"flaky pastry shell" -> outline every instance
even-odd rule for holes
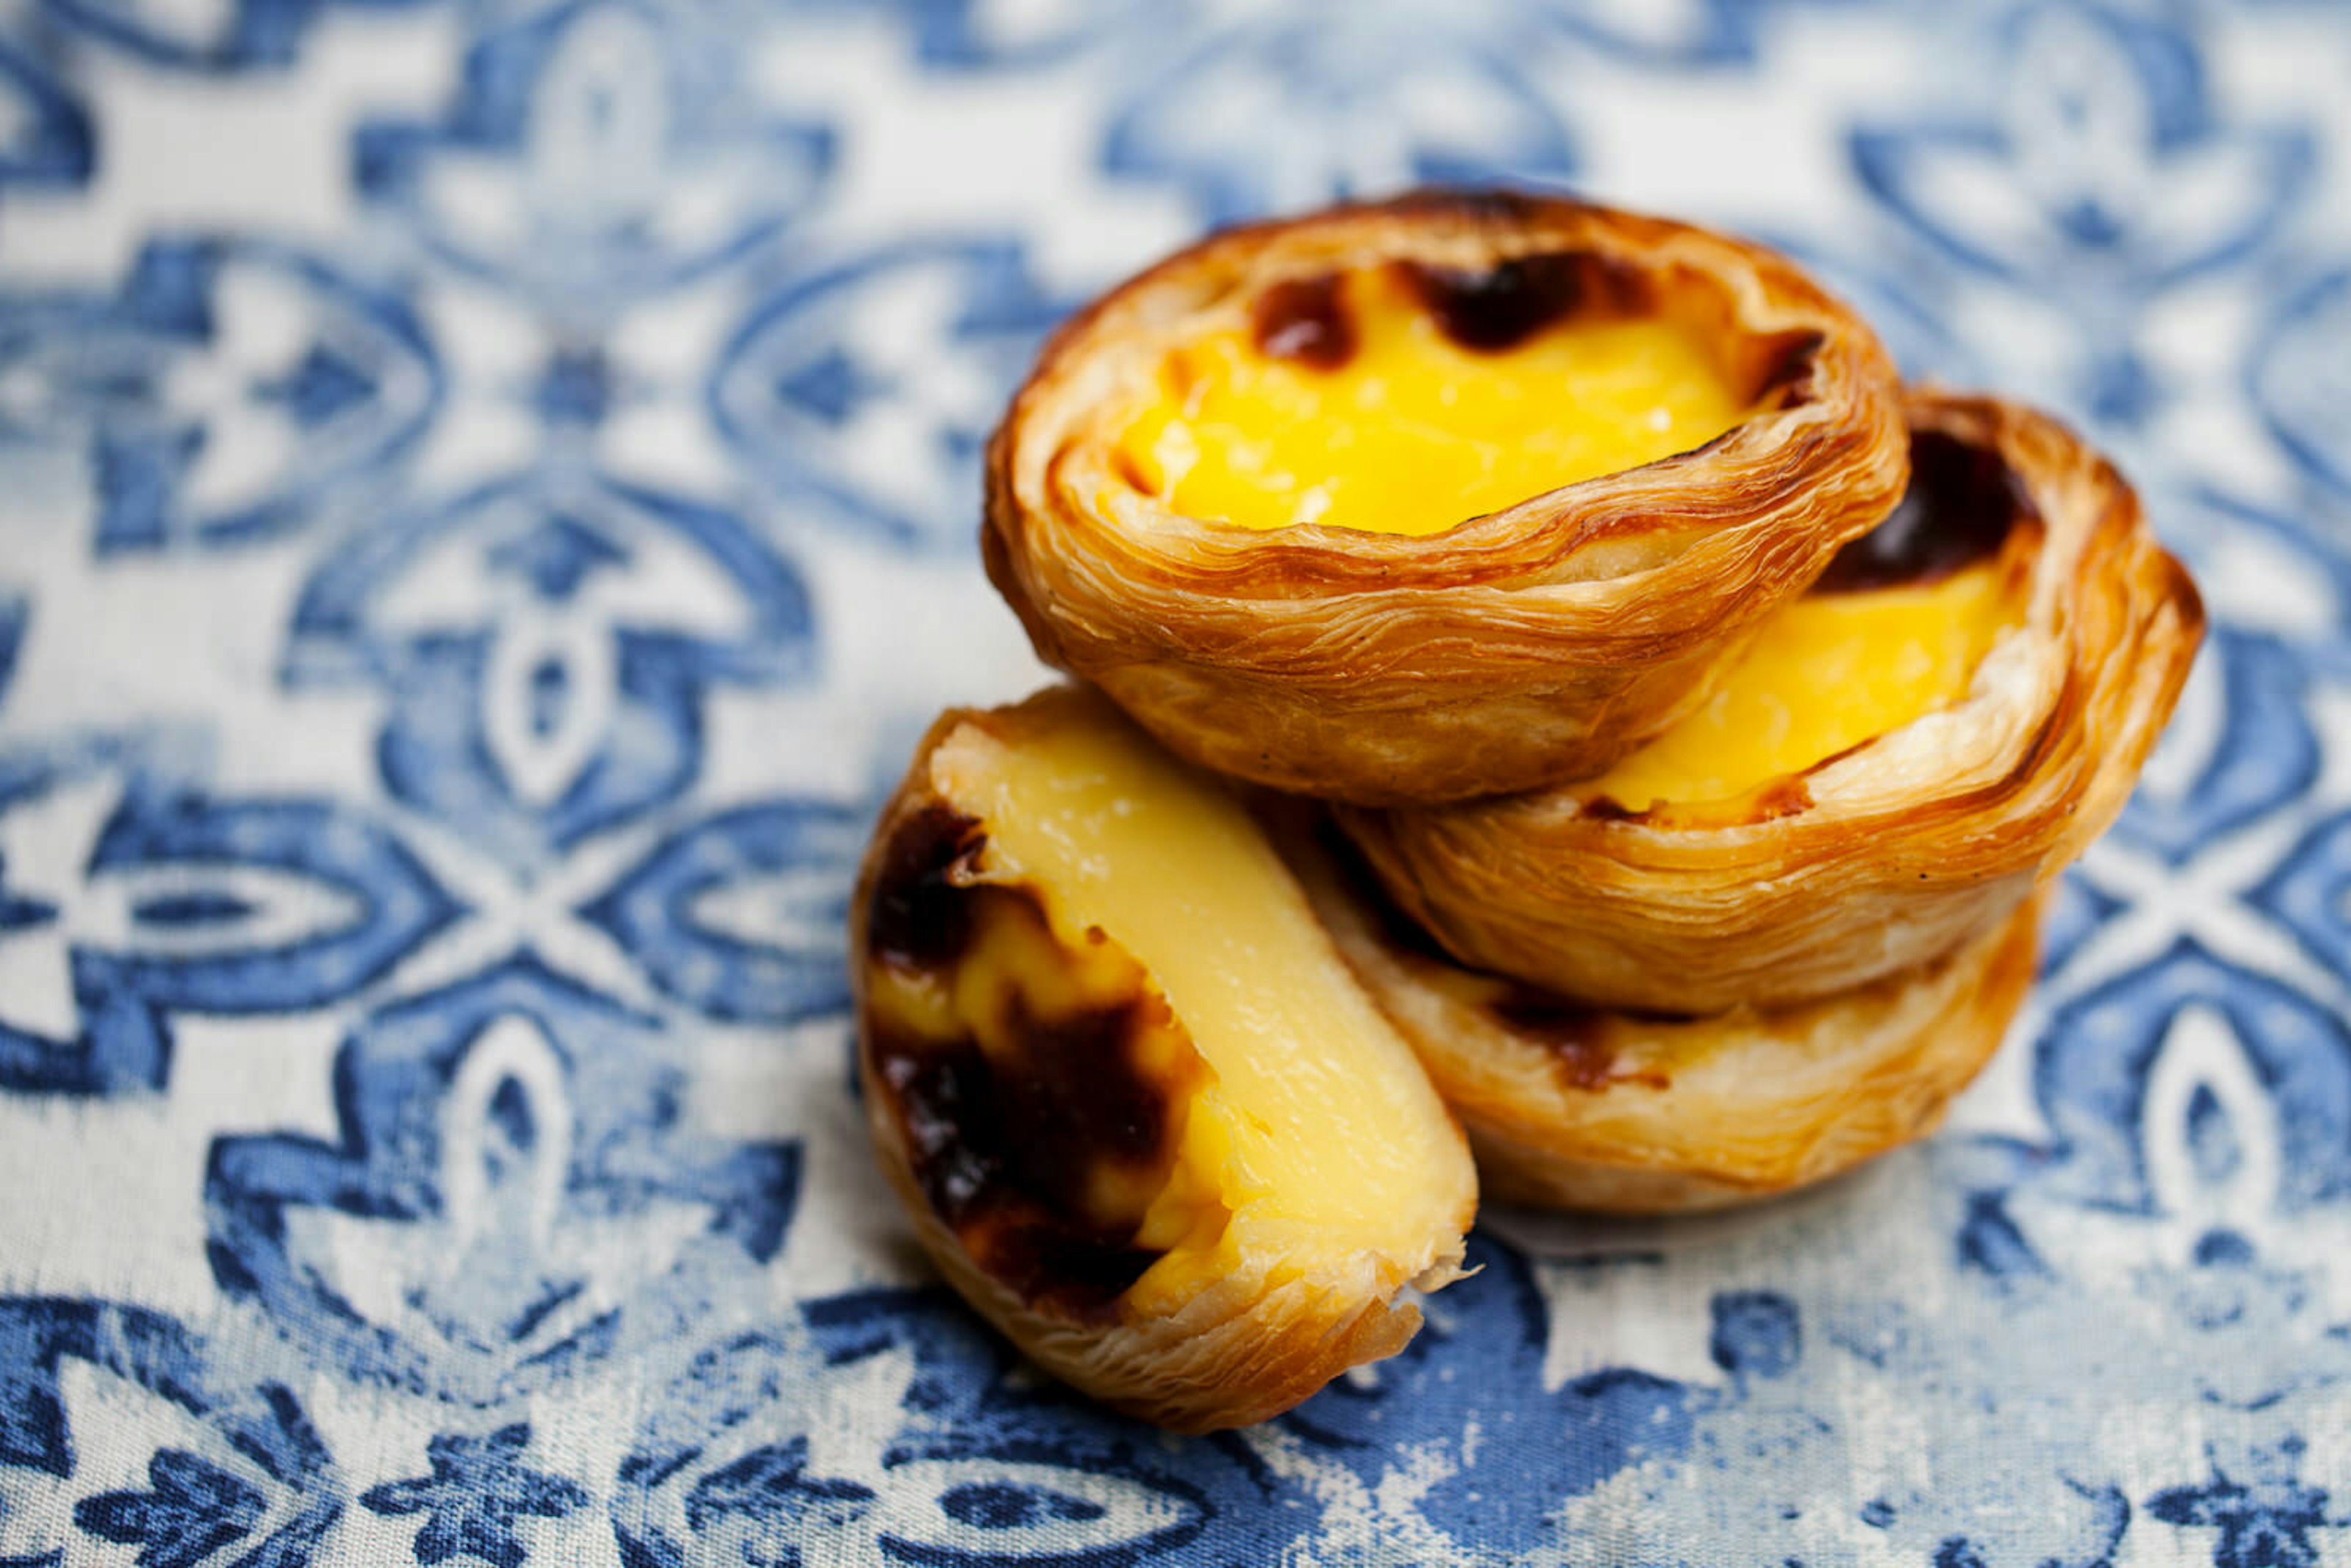
[[[862,1098],[881,1167],[904,1207],[918,1242],[954,1290],[1043,1370],[1114,1409],[1177,1433],[1195,1434],[1252,1424],[1290,1410],[1348,1368],[1397,1354],[1416,1334],[1423,1318],[1410,1293],[1438,1289],[1461,1276],[1466,1235],[1476,1215],[1477,1190],[1457,1124],[1444,1128],[1455,1158],[1430,1176],[1449,1218],[1409,1255],[1358,1250],[1294,1268],[1294,1260],[1244,1256],[1239,1267],[1206,1281],[1172,1312],[1148,1315],[1111,1306],[1089,1312],[1025,1297],[983,1266],[933,1207],[916,1174],[906,1123],[877,1065],[869,968],[862,956],[889,847],[902,828],[932,813],[956,810],[935,788],[929,765],[934,750],[965,724],[1015,739],[1049,698],[1099,701],[1084,694],[1050,693],[1012,708],[946,711],[924,737],[907,775],[883,812],[854,891],[849,925]]]
[[[2182,566],[2158,546],[2132,489],[2105,460],[2051,417],[1998,399],[1918,390],[1907,401],[1912,423],[1995,451],[2018,478],[2039,515],[2009,547],[2010,568],[2026,573],[2022,618],[1991,646],[1963,700],[1813,767],[1744,821],[1697,826],[1670,813],[1629,815],[1578,786],[1430,810],[1340,810],[1339,818],[1395,899],[1463,962],[1606,1007],[1708,1012],[1744,1004],[1783,1005],[1844,990],[1927,962],[1995,926],[2081,853],[2121,810],[2174,705],[2203,632],[2201,601]]]
[[[1400,1353],[1420,1328],[1422,1312],[1403,1294],[1409,1285],[1434,1289],[1460,1276],[1459,1259],[1432,1260],[1425,1278],[1367,1264],[1359,1272],[1274,1279],[1264,1266],[1221,1280],[1192,1299],[1179,1314],[1102,1324],[1080,1322],[1030,1305],[977,1264],[925,1204],[905,1161],[902,1134],[875,1127],[885,1172],[905,1206],[921,1245],[956,1292],[1038,1366],[1114,1410],[1178,1434],[1198,1434],[1255,1424],[1292,1409],[1348,1369]]]
[[[1291,834],[1283,844],[1340,949],[1414,1048],[1469,1136],[1484,1193],[1493,1201],[1625,1216],[1701,1211],[1766,1198],[1826,1179],[1930,1132],[2001,1042],[2034,974],[2038,901],[2029,901],[1950,954],[1852,991],[1782,1009],[1743,1008],[1705,1018],[1673,1018],[1589,1009],[1454,964],[1389,906],[1361,872],[1312,839]]]
[[[1097,685],[1176,752],[1225,773],[1296,793],[1368,803],[1438,802],[1531,788],[1597,772],[1671,722],[1771,607],[1807,586],[1841,543],[1876,524],[1902,493],[1908,458],[1892,364],[1866,323],[1776,253],[1714,232],[1560,198],[1437,191],[1220,233],[1115,288],[1056,332],[990,444],[982,543],[987,570],[1046,661]],[[1521,257],[1577,256],[1609,309],[1634,308],[1681,319],[1719,350],[1727,372],[1755,389],[1760,411],[1698,449],[1559,489],[1418,538],[1309,524],[1263,533],[1176,514],[1117,472],[1115,444],[1172,348],[1241,321],[1269,286],[1399,260],[1481,274]]]

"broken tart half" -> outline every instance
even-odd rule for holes
[[[1165,754],[1098,695],[1063,688],[994,712],[950,712],[932,729],[883,818],[861,879],[851,925],[865,1104],[882,1161],[930,1255],[958,1291],[1045,1369],[1115,1407],[1182,1432],[1243,1425],[1287,1410],[1348,1367],[1399,1350],[1420,1321],[1406,1288],[1433,1289],[1457,1277],[1477,1195],[1466,1144],[1408,1047],[1341,960],[1293,878],[1250,816],[1217,784]]]
[[[2157,541],[2130,487],[2105,461],[2051,418],[2003,401],[1921,391],[1909,399],[1913,476],[1904,505],[1878,528],[1843,550],[1805,596],[1777,611],[1703,703],[1604,774],[1548,790],[1438,809],[1338,813],[1392,897],[1461,961],[1604,1007],[1701,1012],[1808,1001],[1918,967],[1994,931],[2112,822],[2171,711],[2201,636],[2203,617],[2193,582]]]
[[[982,542],[988,570],[1047,660],[1097,685],[1175,751],[1223,772],[1290,791],[1366,803],[1439,802],[1532,788],[1600,771],[1672,723],[1774,607],[1802,591],[1841,545],[1881,520],[1902,493],[1907,452],[1892,366],[1866,324],[1772,251],[1695,227],[1555,198],[1438,191],[1218,234],[1113,290],[1056,333],[991,443]]]

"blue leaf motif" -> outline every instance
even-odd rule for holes
[[[675,1046],[658,1026],[520,957],[482,977],[387,1008],[356,1030],[337,1056],[338,1141],[292,1134],[225,1136],[214,1145],[206,1182],[212,1268],[223,1289],[295,1327],[301,1349],[360,1382],[430,1388],[442,1397],[477,1406],[559,1385],[609,1356],[643,1313],[650,1327],[706,1306],[710,1292],[776,1255],[799,1194],[799,1152],[792,1144],[745,1143],[702,1134],[687,1120]]]
[[[992,238],[901,244],[787,282],[761,302],[734,332],[713,365],[707,396],[713,419],[738,462],[788,501],[812,503],[817,517],[901,547],[971,549],[970,497],[978,492],[978,449],[1061,306],[1033,281],[1019,244]]]
[[[574,1481],[529,1468],[521,1461],[532,1436],[528,1423],[516,1423],[482,1437],[446,1433],[434,1437],[427,1447],[431,1475],[379,1485],[361,1495],[360,1502],[371,1511],[387,1516],[427,1515],[414,1540],[414,1555],[419,1563],[438,1563],[464,1555],[503,1568],[517,1568],[529,1555],[515,1527],[523,1518],[562,1519],[588,1504],[588,1493]]]
[[[94,547],[100,555],[158,550],[180,543],[225,547],[273,537],[337,512],[359,483],[377,477],[420,440],[439,409],[444,389],[443,367],[417,314],[400,289],[296,247],[252,238],[204,235],[151,237],[115,293],[0,293],[0,369],[16,384],[0,420],[0,435],[86,445],[99,496]]]
[[[459,910],[408,850],[383,829],[347,808],[315,800],[214,800],[176,795],[133,798],[109,823],[90,853],[92,883],[123,887],[143,942],[105,959],[109,979],[168,1005],[230,1012],[292,1009],[352,993],[453,921]]]
[[[73,1526],[99,1540],[137,1546],[141,1568],[190,1568],[232,1561],[239,1568],[301,1568],[341,1517],[344,1504],[334,1461],[296,1398],[281,1384],[251,1382],[249,1372],[166,1315],[99,1300],[0,1296],[0,1482],[16,1468],[69,1481],[84,1454],[150,1442],[157,1407],[168,1407],[167,1424],[203,1430],[204,1453],[173,1444],[131,1448],[147,1454],[148,1490],[121,1489],[78,1498],[69,1514]],[[75,1364],[98,1372],[116,1396],[89,1403],[70,1392]],[[0,1507],[0,1552],[11,1549],[6,1510]],[[91,1555],[86,1543],[65,1551],[77,1563]]]
[[[480,33],[465,57],[462,84],[439,123],[382,122],[362,126],[356,140],[356,179],[360,194],[405,218],[445,261],[528,295],[541,308],[584,326],[600,325],[624,302],[673,288],[748,252],[799,218],[827,183],[836,155],[832,130],[820,121],[777,118],[738,80],[740,37],[632,0],[563,0]],[[497,191],[496,203],[448,199],[458,187]]]
[[[1180,1549],[1197,1537],[1210,1517],[1207,1499],[1175,1478],[1144,1479],[1106,1467],[1098,1469],[987,1456],[910,1460],[893,1465],[879,1541],[890,1554],[916,1563],[977,1565],[1002,1563],[1049,1563],[1091,1553],[1151,1554]]]
[[[820,802],[780,801],[733,810],[690,827],[658,849],[582,913],[631,951],[663,990],[716,1018],[786,1024],[832,1011],[847,1004],[846,962],[840,943],[850,888],[866,825],[861,811]]]
[[[80,1528],[105,1540],[141,1546],[136,1561],[141,1568],[191,1568],[225,1545],[246,1538],[263,1517],[264,1499],[253,1489],[183,1450],[162,1449],[151,1458],[148,1469],[151,1492],[113,1492],[85,1499],[76,1505],[75,1519]]]
[[[2302,196],[2314,162],[2310,137],[2297,129],[2223,127],[2213,122],[2196,41],[2181,30],[2100,4],[2050,0],[2014,10],[1994,29],[1980,78],[2002,84],[2008,114],[2002,119],[1954,116],[1911,125],[1856,130],[1850,140],[1855,166],[1865,188],[1942,253],[1968,267],[2012,282],[2061,289],[2111,320],[2116,290],[2130,298],[2235,261],[2266,239]]]
[[[2185,941],[2156,963],[2116,978],[2060,1007],[2037,1042],[2033,1082],[2046,1114],[2065,1146],[2069,1163],[2050,1179],[2069,1186],[2083,1200],[2140,1215],[2158,1207],[2140,1137],[2151,1080],[2169,1031],[2185,1012],[2204,1008],[2224,1019],[2266,1088],[2278,1113],[2280,1205],[2290,1212],[2351,1195],[2351,1030],[2309,998],[2273,980],[2222,963]]]
[[[2324,1559],[2314,1531],[2346,1528],[2351,1521],[2327,1512],[2328,1492],[2302,1481],[2296,1471],[2306,1445],[2299,1436],[2289,1436],[2273,1448],[2252,1453],[2241,1476],[2224,1471],[2216,1458],[2210,1480],[2167,1489],[2147,1499],[2147,1511],[2152,1518],[2175,1527],[2216,1530],[2212,1559],[2215,1568],[2315,1568]]]
[[[2214,628],[2202,655],[2204,675],[2218,690],[2189,694],[2220,707],[2207,737],[2182,722],[2167,739],[2169,747],[2184,749],[2202,738],[2201,754],[2182,769],[2162,754],[2116,827],[2117,835],[2176,861],[2187,860],[2220,837],[2292,801],[2310,786],[2320,765],[2319,747],[2303,706],[2309,681],[2306,659],[2281,639],[2223,626]]]
[[[748,1526],[741,1546],[747,1562],[756,1550],[758,1561],[782,1568],[796,1568],[811,1559],[824,1561],[826,1540],[839,1541],[838,1531],[864,1518],[876,1496],[872,1488],[850,1479],[810,1476],[807,1438],[796,1437],[786,1443],[762,1448],[702,1477],[685,1499],[685,1519],[698,1535],[717,1530],[724,1516],[741,1515]]]
[[[663,1392],[621,1466],[612,1517],[624,1561],[639,1568],[676,1568],[701,1562],[799,1563],[893,1561],[940,1564],[1125,1563],[1190,1550],[1209,1562],[1275,1562],[1312,1521],[1305,1495],[1225,1441],[1162,1446],[1145,1430],[1060,1389],[1015,1385],[1007,1348],[944,1292],[871,1291],[808,1302],[802,1314],[710,1347]]]
[[[284,1012],[319,1005],[363,988],[456,917],[457,907],[407,851],[361,813],[320,800],[217,800],[143,769],[35,756],[12,782],[0,765],[0,946],[9,950],[11,984],[0,992],[0,1089],[89,1093],[161,1087],[169,1073],[173,1009],[234,1014]]]
[[[2305,838],[2280,859],[2273,872],[2250,894],[2253,904],[2275,915],[2324,964],[2337,975],[2351,975],[2351,813],[2341,813],[2320,822]]]
[[[676,797],[700,768],[705,706],[716,687],[785,688],[808,679],[815,667],[815,630],[809,590],[796,567],[735,515],[666,495],[559,472],[526,474],[382,523],[328,559],[306,583],[295,612],[282,678],[291,686],[377,685],[392,698],[377,757],[393,796],[441,820],[517,871],[532,873],[582,840]]]
[[[1045,1488],[1027,1487],[1006,1481],[963,1482],[944,1492],[938,1500],[942,1511],[959,1523],[985,1530],[1016,1530],[1052,1521],[1089,1522],[1105,1516],[1106,1509],[1098,1502]]]

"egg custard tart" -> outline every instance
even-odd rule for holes
[[[1284,835],[1284,847],[1341,950],[1413,1047],[1467,1129],[1488,1199],[1594,1213],[1651,1215],[1716,1208],[1778,1195],[1834,1176],[1930,1131],[2000,1044],[2029,987],[2034,967],[2036,900],[2029,901],[1942,956],[1843,993],[1781,1009],[1743,1007],[1704,1018],[1599,1009],[1457,963],[1390,904],[1345,852],[1303,834]]]
[[[1607,1007],[1705,1011],[1817,998],[1922,965],[1996,927],[2110,824],[2172,708],[2201,636],[2202,609],[2191,580],[2155,539],[2132,490],[2108,464],[2055,421],[2011,402],[1921,391],[1908,400],[1913,478],[1903,506],[1876,530],[1843,550],[1808,594],[1777,612],[1704,702],[1604,774],[1546,791],[1437,809],[1339,813],[1391,895],[1461,961]]]
[[[1217,235],[1113,290],[1056,333],[990,444],[982,543],[988,571],[1046,660],[1100,686],[1176,752],[1223,772],[1290,791],[1371,804],[1439,802],[1531,788],[1600,771],[1673,721],[1774,606],[1802,591],[1841,545],[1882,519],[1902,492],[1907,450],[1891,364],[1867,325],[1774,252],[1694,227],[1554,198],[1427,192]]]
[[[1246,810],[1217,784],[1165,754],[1095,693],[1053,688],[1006,710],[948,713],[930,732],[882,820],[862,875],[851,926],[865,1105],[881,1159],[925,1246],[952,1284],[1040,1365],[1113,1406],[1181,1432],[1244,1425],[1288,1409],[1348,1367],[1396,1352],[1420,1322],[1406,1288],[1434,1289],[1457,1276],[1476,1201],[1475,1174],[1463,1139],[1407,1046],[1343,963],[1282,861]]]

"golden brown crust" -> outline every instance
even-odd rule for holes
[[[2034,967],[2037,901],[2030,902],[1956,951],[1919,967],[1838,996],[1775,1011],[1744,1009],[1698,1019],[1588,1012],[1564,1046],[1559,1028],[1513,1004],[1512,983],[1465,969],[1402,937],[1322,847],[1291,834],[1283,843],[1341,950],[1410,1042],[1468,1133],[1486,1195],[1498,1201],[1622,1215],[1687,1212],[1753,1201],[1825,1179],[1929,1132],[2000,1044],[2029,987]]]
[[[1422,1321],[1417,1306],[1397,1298],[1413,1279],[1367,1269],[1360,1279],[1303,1278],[1276,1283],[1262,1270],[1217,1281],[1174,1315],[1096,1323],[1078,1322],[1034,1308],[977,1266],[924,1200],[912,1177],[898,1123],[879,1112],[868,1080],[868,1115],[885,1175],[905,1206],[919,1241],[954,1289],[1039,1366],[1115,1410],[1175,1432],[1195,1434],[1254,1424],[1298,1406],[1349,1367],[1395,1354],[1410,1341]],[[1458,1269],[1447,1269],[1426,1281],[1431,1289],[1456,1277]]]
[[[1914,423],[1996,449],[2024,484],[2044,524],[2030,543],[2029,608],[1986,659],[1966,700],[1813,768],[1792,812],[1720,828],[1624,817],[1574,787],[1433,810],[1341,810],[1341,819],[1395,898],[1463,961],[1612,1007],[1701,1010],[1793,1002],[1852,988],[1927,961],[1994,925],[2082,852],[2120,810],[2185,679],[2204,624],[2194,584],[2156,541],[2132,490],[2108,463],[2051,418],[2001,400],[1917,391],[1909,402]]]
[[[990,444],[982,546],[988,571],[1046,660],[1100,685],[1177,753],[1229,774],[1300,793],[1374,804],[1459,800],[1593,774],[1669,723],[1771,607],[1808,585],[1839,545],[1885,517],[1906,481],[1907,452],[1892,366],[1867,325],[1774,252],[1700,229],[1557,198],[1436,193],[1225,232],[1158,265],[1101,299],[1055,334]],[[1685,319],[1762,383],[1792,344],[1810,348],[1806,366],[1763,411],[1697,451],[1569,486],[1424,538],[1304,525],[1264,533],[1177,516],[1118,476],[1110,455],[1122,423],[1147,399],[1167,349],[1240,316],[1268,286],[1288,279],[1402,258],[1465,269],[1560,252],[1593,256],[1635,284],[1656,309]]]
[[[902,829],[927,814],[956,810],[935,788],[929,762],[935,750],[966,724],[1013,743],[1034,724],[1050,723],[1060,701],[1099,701],[1082,694],[1058,691],[1009,708],[946,711],[925,735],[905,778],[883,812],[855,887],[849,925],[863,1105],[882,1169],[907,1211],[918,1240],[954,1289],[1040,1367],[1115,1409],[1176,1432],[1198,1433],[1253,1423],[1288,1410],[1352,1366],[1393,1354],[1408,1342],[1421,1322],[1418,1308],[1402,1296],[1408,1287],[1432,1291],[1459,1276],[1465,1235],[1474,1219],[1477,1195],[1470,1186],[1448,1234],[1431,1237],[1424,1252],[1405,1259],[1360,1251],[1301,1270],[1285,1259],[1243,1259],[1240,1268],[1204,1281],[1170,1313],[1144,1314],[1122,1301],[1108,1312],[1076,1312],[1024,1298],[980,1265],[924,1194],[895,1098],[877,1072],[875,1017],[866,940],[888,852]]]

